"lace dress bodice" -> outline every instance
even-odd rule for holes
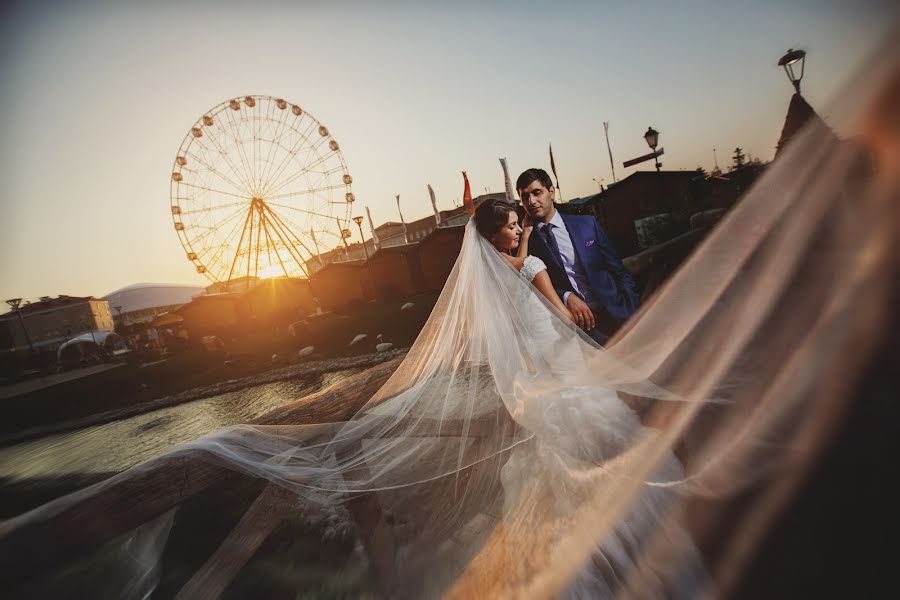
[[[528,281],[531,282],[536,277],[538,273],[547,269],[546,265],[540,258],[530,255],[525,258],[520,274]]]

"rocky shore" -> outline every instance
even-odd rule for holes
[[[297,363],[241,378],[227,380],[115,410],[98,413],[82,418],[28,428],[18,432],[0,437],[0,446],[5,446],[49,435],[102,424],[176,405],[260,385],[314,376],[330,372],[370,367],[405,355],[407,348],[400,348],[378,353],[349,357],[341,357]]]

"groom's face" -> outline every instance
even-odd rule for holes
[[[552,219],[554,211],[553,202],[555,194],[555,188],[551,185],[548,190],[539,180],[536,180],[520,191],[522,203],[525,209],[534,221],[547,222]]]

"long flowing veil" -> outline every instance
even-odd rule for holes
[[[30,596],[216,597],[263,591],[273,581],[324,596],[465,597],[695,597],[726,592],[762,530],[835,427],[889,323],[900,254],[900,61],[896,43],[882,53],[883,70],[868,75],[839,110],[848,118],[841,135],[816,121],[800,134],[674,276],[603,350],[563,318],[469,224],[458,259],[431,316],[411,349],[384,384],[369,392],[364,380],[353,380],[370,399],[352,418],[329,423],[327,411],[302,425],[291,419],[229,428],[180,447],[148,463],[0,524],[0,550],[9,588]],[[725,528],[709,515],[749,489],[754,494]]]

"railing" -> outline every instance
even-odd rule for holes
[[[688,232],[629,257],[623,260],[624,265],[635,278],[641,298],[646,299],[668,278],[687,257],[711,229],[711,225],[705,225]]]

